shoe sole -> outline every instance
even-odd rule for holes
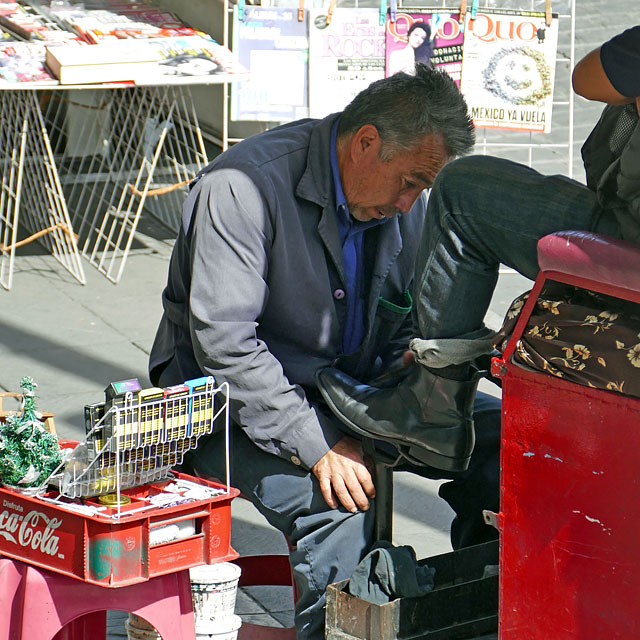
[[[388,442],[396,446],[405,458],[413,464],[421,466],[429,466],[441,470],[451,472],[463,472],[467,470],[470,461],[470,457],[459,458],[449,457],[409,443],[407,441],[387,436],[383,437],[363,429],[344,416],[342,414],[329,396],[325,394],[324,390],[320,388],[321,394],[332,411],[343,423],[356,433],[367,438]]]

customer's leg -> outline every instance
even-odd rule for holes
[[[371,437],[392,442],[409,458],[448,471],[461,471],[467,467],[474,444],[474,423],[472,408],[479,372],[472,361],[492,352],[491,332],[482,325],[497,281],[499,267],[502,262],[532,279],[537,276],[537,241],[545,235],[562,230],[587,230],[617,236],[620,230],[613,216],[603,215],[593,192],[576,182],[560,176],[544,176],[529,168],[506,160],[485,156],[474,156],[458,160],[446,166],[437,177],[430,197],[419,254],[416,261],[414,313],[419,336],[409,342],[417,363],[407,377],[394,389],[378,389],[364,385],[336,369],[321,370],[317,376],[318,387],[332,412],[351,428]]]
[[[477,337],[492,297],[501,263],[513,268],[526,277],[535,279],[538,269],[536,248],[538,240],[545,235],[562,230],[588,230],[618,236],[619,228],[613,216],[603,215],[594,195],[586,186],[562,176],[545,176],[523,165],[488,156],[472,156],[450,163],[440,172],[430,195],[420,251],[416,263],[416,312],[420,338]]]
[[[326,587],[331,583],[348,578],[373,543],[374,506],[367,512],[350,513],[342,509],[330,509],[322,497],[316,478],[290,462],[267,453],[255,446],[238,427],[232,432],[231,463],[231,483],[248,497],[272,525],[287,535],[294,546],[290,558],[299,593],[296,605],[295,618],[298,640],[320,640],[324,638],[324,608]],[[215,433],[187,461],[200,473],[224,478],[224,438]]]
[[[501,404],[499,399],[480,392],[476,396],[473,418],[475,427],[476,442],[468,470],[452,481],[442,484],[438,494],[448,502],[456,514],[451,526],[451,541],[454,549],[482,543],[498,537],[498,531],[485,523],[482,511],[486,509],[497,513],[499,509]]]
[[[408,470],[428,478],[450,480],[440,486],[439,494],[451,507],[456,515],[451,526],[451,542],[454,549],[482,543],[497,538],[498,531],[485,523],[482,512],[485,508],[496,513],[499,509],[499,476],[501,404],[499,399],[479,391],[475,400],[473,412],[476,435],[476,441],[467,472],[453,474],[429,467],[402,466],[401,470]]]

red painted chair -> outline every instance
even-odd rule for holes
[[[106,638],[106,610],[122,610],[134,613],[150,622],[166,640],[196,640],[189,571],[185,570],[153,578],[141,583],[115,588],[107,588],[91,584],[9,558],[0,557],[0,640],[98,640]]]
[[[635,640],[640,637],[640,555],[637,550],[640,513],[638,506],[638,451],[640,447],[640,400],[617,393],[581,385],[515,364],[511,358],[545,280],[550,279],[640,303],[640,248],[621,241],[581,232],[565,232],[543,237],[537,246],[541,271],[501,359],[493,359],[492,370],[503,382],[503,411],[501,467],[501,508],[497,520],[501,535],[500,566],[500,640],[614,639]]]
[[[238,587],[263,585],[270,586],[288,586],[293,588],[293,603],[295,607],[296,595],[296,589],[288,554],[243,555],[233,561],[242,569]],[[238,640],[296,640],[296,627],[268,627],[247,622],[243,622],[238,634]]]

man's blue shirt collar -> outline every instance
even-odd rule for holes
[[[349,207],[347,207],[347,200],[344,196],[344,192],[342,189],[342,180],[340,180],[340,171],[338,168],[338,123],[341,121],[339,117],[333,124],[331,128],[331,172],[333,175],[333,182],[335,190],[336,208],[340,214],[349,216]]]

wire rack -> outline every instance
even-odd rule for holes
[[[76,241],[51,146],[47,136],[37,93],[33,91],[0,91],[0,111],[3,121],[0,131],[0,283],[7,290],[12,286],[16,248],[36,238],[77,280],[84,284],[85,278]],[[18,228],[20,221],[32,236],[26,239],[18,240]]]
[[[72,216],[71,220],[83,256],[112,282],[119,282],[134,239],[134,235],[144,206],[172,232],[179,228],[181,206],[190,181],[207,163],[207,157],[200,131],[190,90],[183,86],[113,88],[90,91],[80,89],[49,92],[42,105],[44,118],[58,168],[63,189]]]
[[[51,475],[45,483],[58,489],[61,497],[72,499],[115,493],[119,504],[121,490],[159,481],[169,477],[173,468],[182,463],[185,452],[196,448],[199,438],[212,433],[215,425],[224,425],[226,441],[226,486],[229,493],[229,395],[227,382],[216,387],[213,377],[209,377],[204,390],[178,397],[168,397],[147,402],[138,402],[133,392],[125,394],[121,405],[110,407],[66,460]]]

